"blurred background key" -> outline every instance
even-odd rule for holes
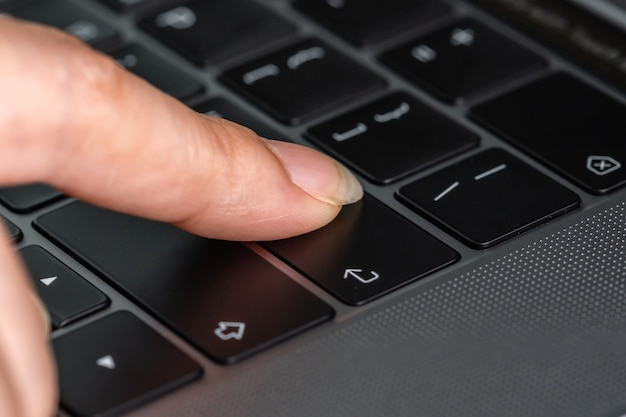
[[[298,9],[353,43],[359,45],[366,45],[378,42],[420,27],[448,14],[451,8],[438,0],[387,0],[382,4],[377,0],[298,0],[293,5]]]
[[[213,64],[222,62],[244,53],[267,45],[277,40],[291,35],[295,30],[293,26],[258,4],[247,0],[235,0],[211,2],[196,0],[178,6],[163,10],[139,22],[139,26],[177,51],[198,64]]]
[[[195,96],[203,91],[203,87],[199,82],[188,76],[179,69],[172,65],[150,50],[138,44],[130,44],[112,52],[111,56],[122,66],[150,83],[164,92],[180,100],[185,100]]]
[[[75,36],[85,42],[101,50],[106,50],[112,47],[119,39],[118,33],[114,27],[106,22],[100,17],[95,15],[91,11],[77,3],[67,0],[41,0],[18,8],[9,10],[9,14],[19,18],[53,26]]]
[[[6,206],[12,211],[20,213],[26,213],[44,206],[63,197],[63,194],[49,185],[37,183],[24,185],[7,187],[0,188],[0,202]]]

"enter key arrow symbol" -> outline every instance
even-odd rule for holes
[[[380,276],[379,274],[374,271],[369,271],[370,277],[366,278],[361,275],[363,271],[362,269],[352,269],[350,268],[345,270],[343,278],[347,279],[350,277],[354,278],[364,284],[368,284],[372,282],[377,280]]]

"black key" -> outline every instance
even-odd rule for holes
[[[320,230],[298,237],[263,244],[270,250],[291,264],[305,275],[346,303],[356,305],[362,304],[453,263],[459,259],[457,253],[371,197],[365,196],[363,201],[345,207],[333,222]]]
[[[203,369],[171,343],[128,312],[118,312],[52,340],[58,368],[61,407],[72,415],[79,417],[106,416],[117,416],[143,404],[200,377]]]
[[[517,29],[534,38],[543,45],[550,48],[556,53],[574,61],[579,65],[617,87],[622,93],[626,93],[626,72],[624,68],[624,27],[610,24],[607,19],[601,18],[575,2],[556,0],[511,1],[493,0],[471,0],[493,13],[501,20],[505,20]],[[612,3],[616,3],[617,7],[624,7],[624,0],[608,0]],[[598,8],[602,7],[604,2],[598,1]]]
[[[248,113],[230,102],[221,98],[216,98],[203,103],[195,107],[196,111],[212,116],[226,119],[250,128],[263,138],[273,139],[287,141],[284,136]]]
[[[476,21],[467,19],[405,44],[382,55],[381,60],[414,82],[427,89],[433,94],[446,101],[455,101],[471,95],[484,89],[546,65],[544,61],[538,56]]]
[[[337,108],[358,98],[368,94],[385,86],[384,80],[319,40],[308,39],[265,57],[224,73],[222,79],[239,92],[248,97],[266,111],[279,120],[293,124],[298,124],[311,118]]]
[[[180,100],[188,99],[202,92],[203,87],[200,83],[165,61],[153,52],[137,44],[130,44],[111,53],[111,56],[117,60],[117,62],[128,70],[141,77],[164,92]]]
[[[492,149],[470,158],[427,177],[401,188],[399,192],[400,199],[419,212],[433,220],[470,246],[480,249],[490,247],[575,208],[581,204],[576,194],[502,150]]]
[[[5,225],[9,239],[9,241],[14,242],[18,242],[22,237],[22,233],[20,229],[12,223],[2,217],[0,217],[0,218]]]
[[[257,49],[293,34],[295,30],[293,26],[256,3],[248,0],[211,1],[196,0],[186,2],[182,5],[165,10],[140,22],[139,26],[193,61],[200,64],[215,64]]]
[[[54,328],[59,328],[107,306],[109,302],[107,297],[80,276],[43,249],[37,246],[24,247],[20,252],[39,295],[48,310]]]
[[[120,289],[196,345],[208,355],[221,362],[232,363],[286,338],[332,317],[334,310],[242,244],[204,239],[184,232],[171,226],[119,214],[76,202],[37,219],[36,226]]]
[[[0,201],[13,211],[21,213],[29,212],[42,207],[61,198],[64,195],[57,190],[47,185],[46,184],[33,184],[18,186],[0,188]]]
[[[418,171],[477,145],[478,137],[405,93],[395,93],[366,106],[312,128],[307,133],[310,139],[340,158],[374,182],[387,183]]]
[[[535,157],[540,159],[591,193],[603,195],[626,185],[626,148],[623,141],[626,137],[625,106],[613,99],[567,74],[557,73],[472,109],[472,115],[487,127]]]
[[[366,45],[382,41],[417,28],[449,13],[450,9],[447,5],[437,0],[387,0],[384,4],[377,0],[297,0],[293,5],[351,42],[358,45]]]
[[[97,16],[77,2],[65,0],[41,0],[27,5],[11,11],[10,14],[22,19],[34,21],[48,25],[53,26],[73,35],[95,47],[101,49],[105,49],[109,48],[119,40],[117,30],[101,18]]]
[[[4,12],[5,11],[9,10],[13,7],[20,5],[26,4],[29,0],[0,0],[0,11]]]

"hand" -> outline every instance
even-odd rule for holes
[[[174,224],[189,231],[212,238],[242,240],[268,240],[304,233],[323,226],[335,217],[342,205],[361,199],[362,190],[356,179],[338,163],[320,153],[297,145],[261,139],[252,131],[225,120],[200,115],[123,70],[111,59],[92,50],[75,39],[52,29],[0,17],[0,95],[3,104],[0,113],[0,185],[9,185],[33,182],[45,182],[72,196],[107,208]],[[56,404],[55,375],[47,339],[49,324],[20,263],[12,252],[5,236],[0,235],[0,416],[53,416]]]

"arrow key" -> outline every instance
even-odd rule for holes
[[[61,403],[62,408],[73,416],[116,416],[197,378],[203,373],[201,367],[171,343],[130,313],[124,311],[114,313],[53,340],[53,346],[58,368]]]
[[[24,247],[20,252],[34,282],[37,292],[47,308],[51,317],[53,328],[59,328],[105,307],[109,304],[108,298],[84,279],[42,248],[35,246]]]

